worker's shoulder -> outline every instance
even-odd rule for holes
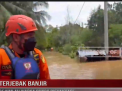
[[[34,47],[34,51],[39,54],[42,55],[42,53],[39,49],[35,48]]]
[[[5,48],[0,48],[0,55],[2,55],[6,54],[5,50],[3,49]]]

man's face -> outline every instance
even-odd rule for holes
[[[32,38],[30,37],[35,37],[35,32],[28,32],[30,33],[20,34],[22,35],[14,34],[13,35],[13,40],[19,45],[21,45],[22,49],[24,45],[23,45],[27,39]]]

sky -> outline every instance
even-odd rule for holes
[[[66,2],[62,1],[63,2],[59,1],[55,2],[51,1],[53,2],[47,2],[49,3],[49,7],[46,11],[48,12],[51,17],[51,20],[47,21],[47,24],[49,24],[53,26],[53,27],[65,25],[66,24],[67,8],[67,6],[69,11],[69,15],[70,17],[72,22],[73,22],[75,21],[77,17],[84,2],[73,2],[75,1],[70,2]],[[85,3],[77,20],[77,23],[82,23],[82,21],[85,27],[85,22],[86,24],[89,17],[92,10],[96,8],[100,5],[102,6],[100,7],[104,9],[104,2],[85,2]],[[108,2],[111,4],[114,2]]]

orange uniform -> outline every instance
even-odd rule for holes
[[[4,49],[0,48],[0,68],[1,66],[0,73],[0,79],[11,79],[12,70],[11,63],[11,62],[9,58]],[[49,71],[48,68],[46,60],[43,56],[42,52],[36,48],[34,50],[36,55],[37,53],[39,56],[39,62],[38,66],[39,64],[40,73],[40,77],[38,78],[43,79],[50,79]],[[19,57],[19,55],[15,52],[14,52],[17,57]],[[12,47],[10,44],[9,48],[12,49]]]

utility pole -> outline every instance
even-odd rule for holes
[[[108,14],[107,7],[108,9],[107,1],[104,1],[104,45],[106,53],[107,53],[106,60],[108,60],[108,49],[109,51],[108,47],[109,48],[108,42],[109,44],[108,39]]]

